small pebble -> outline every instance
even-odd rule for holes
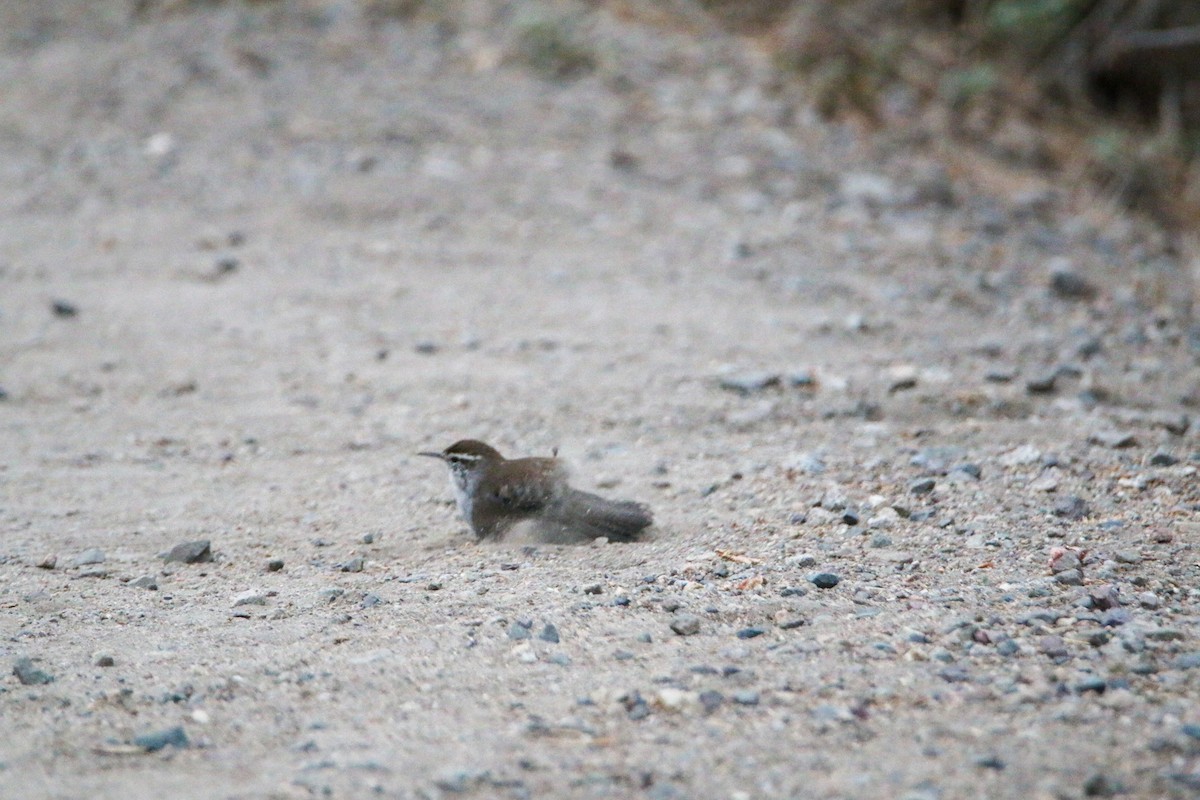
[[[1082,571],[1078,569],[1065,570],[1055,574],[1054,579],[1059,584],[1071,586],[1081,586],[1083,583],[1083,578]]]
[[[138,578],[130,582],[130,585],[134,587],[154,591],[158,589],[157,579],[151,575],[147,575]]]
[[[1071,495],[1060,498],[1056,503],[1053,509],[1055,516],[1071,520],[1078,520],[1087,516],[1089,512],[1088,504],[1083,498]]]
[[[749,639],[758,637],[766,633],[765,629],[758,627],[749,627],[737,631],[736,636],[740,639]]]
[[[354,573],[358,573],[363,571],[365,564],[365,559],[360,556],[359,557],[355,557],[339,565],[340,571]]]
[[[997,770],[997,771],[1005,769],[1007,763],[994,754],[990,754],[975,758],[975,765],[982,768]]]
[[[970,681],[970,675],[966,668],[956,664],[947,666],[938,671],[938,676],[947,682],[952,683],[962,683]]]
[[[237,607],[249,605],[265,605],[267,601],[267,594],[261,590],[255,589],[250,589],[236,596],[232,607]]]
[[[268,572],[277,572],[282,570],[285,564],[284,560],[276,558],[268,561],[266,568]]]
[[[731,695],[731,698],[734,703],[745,706],[757,706],[760,701],[760,692],[752,690],[738,690]]]
[[[725,699],[721,692],[714,690],[706,690],[699,694],[698,699],[706,715],[714,713],[723,703]]]
[[[933,478],[925,477],[910,482],[908,489],[911,494],[920,495],[929,494],[936,487],[936,482]]]
[[[177,545],[168,552],[159,556],[168,562],[175,562],[189,564],[213,561],[210,540],[198,540]]]
[[[670,627],[672,631],[681,636],[688,636],[693,635],[699,632],[701,625],[701,621],[699,617],[693,614],[678,614],[671,620]]]
[[[50,554],[41,559],[36,566],[41,569],[47,570],[51,570],[55,569],[57,562],[57,554]]]
[[[147,752],[155,752],[169,746],[180,748],[185,748],[189,746],[189,741],[182,727],[177,726],[160,731],[143,734],[133,739],[133,744],[142,748]]]
[[[54,316],[61,318],[72,318],[78,315],[78,307],[69,301],[61,300],[54,300],[51,305],[51,309]]]
[[[1151,466],[1162,466],[1167,467],[1179,464],[1179,459],[1170,453],[1163,451],[1158,451],[1151,456],[1149,462]]]
[[[551,623],[546,623],[538,636],[538,638],[544,641],[552,643],[560,643],[560,636],[557,628]]]
[[[115,665],[115,659],[111,654],[99,653],[94,656],[94,665],[100,667],[111,667]]]
[[[79,567],[89,565],[102,563],[106,560],[104,552],[98,548],[90,548],[68,559],[66,567]]]
[[[1172,667],[1177,670],[1185,671],[1200,668],[1200,651],[1193,652],[1184,654],[1176,658],[1172,663]]]
[[[1026,391],[1030,394],[1050,394],[1054,392],[1058,376],[1058,370],[1056,369],[1033,376],[1026,381]]]
[[[774,372],[755,372],[728,376],[721,378],[719,384],[722,389],[736,392],[743,395],[759,392],[771,387],[779,386],[781,382],[781,374]]]
[[[1048,635],[1040,638],[1038,642],[1038,648],[1040,652],[1052,658],[1060,658],[1068,656],[1069,652],[1062,637],[1054,635]]]
[[[31,658],[20,658],[14,664],[12,672],[22,685],[42,685],[50,683],[55,679],[52,675],[35,666]]]
[[[837,586],[840,581],[839,576],[833,573],[825,572],[812,574],[809,579],[817,588],[824,589],[829,589]]]
[[[1068,300],[1085,301],[1093,299],[1097,293],[1097,289],[1091,282],[1067,265],[1054,270],[1051,274],[1049,282],[1049,287],[1056,296]]]
[[[1089,443],[1113,449],[1122,449],[1132,447],[1137,444],[1137,438],[1133,433],[1119,431],[1105,430],[1092,433],[1088,438]]]
[[[595,583],[584,586],[582,590],[584,594],[597,595],[601,594],[603,590],[601,584],[597,583]]]
[[[1121,794],[1125,794],[1126,790],[1122,784],[1103,773],[1095,773],[1086,780],[1083,787],[1085,797],[1112,797]]]
[[[530,639],[532,635],[531,626],[522,624],[522,621],[515,621],[507,628],[507,635],[509,639],[517,641]]]

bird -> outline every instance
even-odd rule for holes
[[[556,457],[504,458],[496,449],[478,440],[464,439],[438,452],[422,451],[418,455],[442,460],[448,467],[458,509],[478,540],[490,539],[500,541],[526,522],[535,541],[552,544],[579,544],[604,536],[611,541],[636,541],[653,522],[653,514],[645,504],[631,501],[615,501],[569,487],[567,467]]]

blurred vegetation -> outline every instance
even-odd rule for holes
[[[888,112],[889,105],[901,91],[914,98],[919,110],[943,109],[942,129],[930,132],[982,144],[985,148],[1041,169],[1059,169],[1066,176],[1091,178],[1128,209],[1145,211],[1173,227],[1200,228],[1200,1],[1186,0],[694,0],[708,12],[733,30],[763,38],[783,73],[797,73],[806,80],[818,111],[829,117],[857,116],[879,126],[922,125],[937,116],[931,112],[905,121]],[[1003,135],[1014,130],[1045,137],[1043,141],[1003,142]]]

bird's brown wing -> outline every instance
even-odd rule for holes
[[[518,482],[511,482],[498,486],[491,494],[492,499],[508,510],[514,512],[537,513],[555,501],[566,486],[566,470],[557,460],[542,458],[527,458],[516,461],[522,469],[526,480]]]

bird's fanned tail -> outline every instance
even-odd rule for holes
[[[600,537],[605,537],[612,541],[635,541],[653,521],[653,515],[647,506],[637,502],[609,500],[590,493],[576,490],[569,490],[550,507],[546,508],[539,526],[539,538],[548,543],[566,543],[586,541]]]

